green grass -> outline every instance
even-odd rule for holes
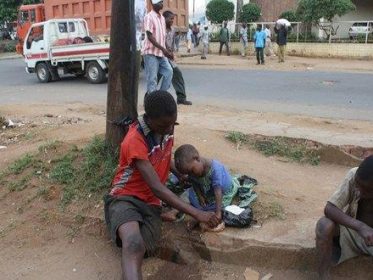
[[[27,154],[14,162],[9,167],[6,171],[0,174],[0,181],[8,185],[8,190],[11,192],[24,190],[32,179],[35,178],[43,185],[38,190],[35,196],[29,198],[29,202],[38,197],[48,198],[50,184],[62,185],[62,191],[61,206],[64,208],[75,199],[88,196],[90,193],[94,196],[101,197],[109,188],[117,167],[118,159],[118,152],[113,153],[106,144],[104,139],[99,137],[94,137],[90,143],[85,147],[81,149],[74,145],[67,147],[60,142],[54,141],[38,147],[38,153],[31,155]],[[23,179],[16,179],[20,177],[21,175]]]
[[[64,187],[62,198],[62,206],[66,206],[74,199],[91,193],[100,195],[109,188],[117,166],[117,153],[112,154],[112,153],[103,138],[95,137],[93,139],[83,150],[79,150],[75,147],[66,155],[59,160],[51,172],[51,179],[65,186]],[[78,158],[80,159],[78,163]]]
[[[311,148],[307,146],[307,141],[305,140],[286,138],[288,137],[267,137],[261,136],[261,137],[246,135],[240,132],[233,131],[226,134],[226,138],[233,143],[237,144],[237,149],[241,144],[245,144],[254,149],[260,152],[267,157],[272,156],[277,156],[289,159],[295,162],[305,162],[313,165],[317,165],[321,162],[316,150]]]
[[[32,164],[33,160],[33,156],[28,154],[27,154],[22,157],[14,162],[14,163],[10,165],[8,171],[13,174],[19,174],[21,173]]]

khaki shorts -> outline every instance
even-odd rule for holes
[[[135,221],[139,222],[141,235],[145,244],[147,255],[154,255],[161,236],[161,226],[162,222],[160,217],[161,211],[161,207],[153,206],[146,203],[134,197],[128,196],[115,197],[107,194],[104,198],[105,206],[105,219],[113,242],[115,242],[118,247],[122,247],[122,242],[117,233],[120,226],[126,223]]]
[[[345,261],[358,256],[363,255],[373,256],[373,246],[367,246],[361,236],[355,231],[346,227],[340,225],[339,228],[340,230],[339,243],[341,251],[338,263],[339,264]]]

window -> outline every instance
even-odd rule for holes
[[[37,42],[44,39],[43,36],[44,26],[36,26],[32,28],[27,39],[27,49],[30,49],[32,44],[32,42]]]
[[[66,23],[68,22],[61,22],[59,23],[58,24],[58,29],[60,33],[75,32],[75,24],[72,22]],[[68,29],[67,27],[68,25]]]
[[[36,19],[35,10],[30,10],[30,14],[31,22],[33,22],[34,23]]]
[[[29,15],[28,11],[20,11],[19,17],[19,21],[22,22],[27,22],[29,19]]]

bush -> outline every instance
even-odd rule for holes
[[[0,52],[15,52],[16,50],[16,41],[12,40],[3,40],[5,41],[0,41]]]
[[[233,19],[234,17],[234,4],[230,2],[227,0],[213,0],[208,3],[208,4],[206,8],[206,15],[209,20],[214,23],[222,23],[223,21],[227,21]]]
[[[291,11],[286,11],[281,14],[280,17],[281,18],[287,19],[288,21],[293,22],[297,22],[298,20],[298,19],[297,15],[295,11],[289,10]]]
[[[242,10],[239,17],[241,22],[247,22],[247,23],[251,22],[255,22],[259,19],[261,15],[261,11],[260,7],[256,4],[252,3],[250,3],[242,6]]]

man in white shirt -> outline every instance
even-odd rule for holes
[[[272,40],[271,42],[272,35],[269,24],[268,26],[267,24],[264,31],[266,34],[266,44],[265,48],[266,52],[266,56],[275,56],[272,45]]]

